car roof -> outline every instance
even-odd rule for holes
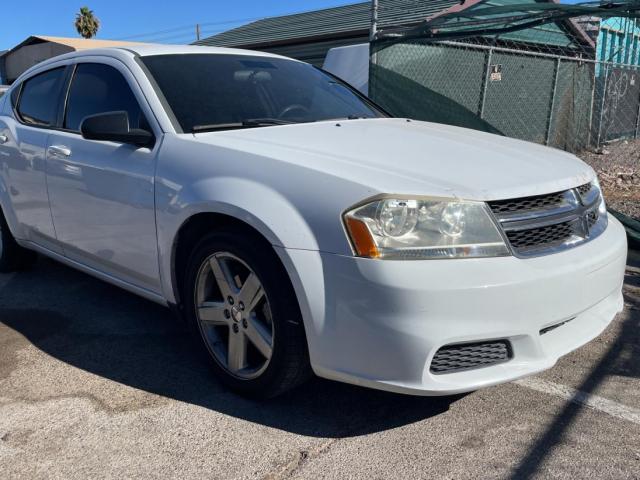
[[[231,48],[183,45],[142,44],[138,45],[133,45],[129,47],[115,47],[122,48],[135,53],[140,56],[148,56],[168,54],[227,54],[246,55],[270,57],[276,57],[285,58],[274,54],[249,50]]]
[[[64,60],[79,58],[90,56],[106,56],[116,58],[139,56],[140,57],[162,55],[203,54],[232,55],[237,55],[256,56],[270,58],[279,58],[298,62],[297,60],[274,54],[263,52],[250,50],[231,48],[187,45],[143,44],[133,44],[128,46],[87,49],[76,51],[53,57],[35,65],[26,71],[17,79],[15,83],[21,82],[23,78],[28,77],[33,71],[42,69],[51,64]]]

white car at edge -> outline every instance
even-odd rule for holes
[[[618,221],[608,215],[594,171],[573,155],[529,143],[449,126],[392,118],[338,80],[304,63],[264,53],[201,47],[143,46],[78,52],[51,59],[25,72],[0,100],[0,271],[11,271],[30,265],[36,251],[182,313],[222,382],[245,395],[269,397],[296,386],[311,375],[390,391],[421,395],[442,395],[474,390],[540,372],[601,333],[623,307],[622,288],[627,250],[625,233]]]

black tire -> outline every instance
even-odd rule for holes
[[[4,216],[0,210],[0,273],[6,273],[23,270],[32,266],[37,259],[37,253],[23,248],[18,245],[10,231]]]
[[[240,228],[228,228],[208,235],[197,244],[190,257],[185,278],[183,293],[185,315],[195,340],[221,382],[231,390],[245,396],[262,399],[275,397],[299,385],[312,376],[303,322],[296,296],[287,273],[271,246],[262,239]],[[273,337],[273,349],[271,357],[266,368],[257,378],[241,379],[234,376],[218,361],[210,349],[200,326],[196,310],[196,285],[201,268],[211,256],[220,252],[227,252],[242,260],[257,275],[268,298],[272,315]]]

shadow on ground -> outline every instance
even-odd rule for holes
[[[640,378],[640,303],[640,268],[637,268],[639,256],[637,251],[631,251],[628,262],[630,266],[625,277],[625,297],[626,311],[622,320],[621,328],[614,341],[601,359],[585,378],[577,390],[587,395],[597,394],[598,389],[610,376],[622,376]],[[566,433],[574,423],[583,409],[587,408],[578,400],[566,402],[564,408],[559,412],[543,434],[539,437],[514,469],[511,476],[512,480],[522,480],[532,478],[541,474],[541,468],[557,447],[563,444]]]
[[[382,431],[426,419],[444,412],[460,397],[424,398],[397,395],[316,379],[291,393],[265,403],[253,402],[229,393],[215,381],[205,362],[196,354],[187,331],[168,310],[49,260],[41,259],[35,269],[8,277],[0,289],[0,322],[17,332],[38,348],[53,357],[75,367],[116,382],[165,397],[197,405],[232,416],[298,434],[321,437],[347,437]],[[0,379],[13,369],[11,352],[4,352],[0,357]]]

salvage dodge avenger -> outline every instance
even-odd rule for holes
[[[623,228],[608,212],[594,171],[571,154],[525,142],[455,127],[393,117],[338,79],[307,64],[278,56],[241,50],[147,45],[125,48],[90,50],[55,57],[28,70],[0,100],[0,188],[1,222],[0,269],[5,272],[31,265],[36,251],[175,310],[187,322],[218,378],[232,390],[258,397],[276,396],[315,375],[362,386],[418,395],[453,394],[505,382],[550,368],[559,358],[599,335],[623,307],[622,288],[627,246]]]

